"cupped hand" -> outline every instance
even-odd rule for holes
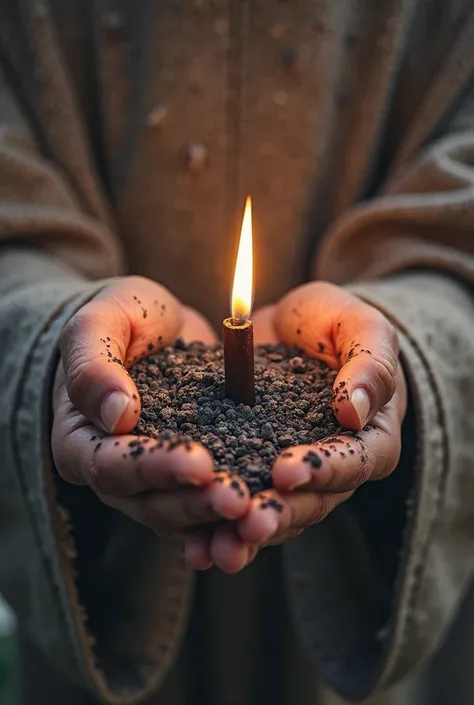
[[[135,384],[127,370],[132,363],[180,337],[186,340],[200,340],[209,344],[215,342],[215,335],[206,320],[192,309],[183,306],[163,287],[142,277],[128,277],[108,286],[77,312],[64,329],[61,341],[61,359],[56,376],[53,399],[54,419],[52,437],[52,449],[56,467],[63,479],[73,484],[88,485],[102,501],[162,534],[181,531],[200,524],[241,517],[249,509],[249,492],[241,481],[238,493],[227,476],[222,482],[215,482],[214,464],[207,450],[199,444],[161,443],[145,438],[138,438],[132,434],[140,414],[140,398]]]
[[[312,356],[321,359],[338,372],[333,389],[333,410],[340,424],[354,433],[323,440],[311,446],[298,446],[286,451],[277,459],[273,471],[273,488],[252,498],[249,511],[235,523],[227,522],[216,527],[211,540],[207,537],[190,537],[187,543],[187,555],[193,565],[203,565],[212,561],[229,572],[236,572],[253,560],[260,546],[277,544],[294,537],[306,527],[321,521],[337,506],[348,499],[363,482],[386,478],[395,468],[399,459],[401,443],[401,426],[406,410],[406,384],[398,360],[398,342],[395,329],[379,311],[341,288],[324,282],[318,282],[302,286],[292,291],[275,306],[262,309],[254,314],[255,344],[282,342],[299,347]]]

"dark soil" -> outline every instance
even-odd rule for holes
[[[199,343],[187,345],[178,340],[174,347],[167,347],[134,365],[129,371],[137,386],[141,397],[142,413],[134,432],[154,438],[163,438],[163,432],[167,431],[184,436],[185,443],[191,439],[199,441],[207,447],[215,459],[216,470],[239,474],[246,482],[252,494],[271,487],[271,469],[276,458],[282,451],[290,453],[289,446],[313,443],[325,437],[349,433],[338,424],[331,408],[332,387],[336,374],[323,363],[304,355],[301,351],[280,346],[257,347],[255,354],[256,403],[253,408],[236,404],[225,397],[223,351],[221,346],[207,347]],[[310,451],[308,461],[316,468],[322,464],[317,452]]]

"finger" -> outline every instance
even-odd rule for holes
[[[272,473],[272,480],[275,488],[282,492],[287,492],[296,489],[310,489],[341,492],[357,488],[366,481],[381,479],[389,475],[398,465],[401,449],[401,426],[406,406],[406,387],[400,380],[393,399],[374,416],[374,424],[357,433],[323,439],[312,446],[301,446],[289,449],[281,454],[275,463]]]
[[[210,324],[205,317],[200,314],[194,309],[187,307],[182,307],[183,313],[183,323],[180,332],[180,336],[185,342],[189,343],[199,341],[207,345],[212,345],[218,342],[217,335]]]
[[[249,512],[237,522],[237,529],[238,535],[246,544],[269,545],[274,537],[284,533],[291,529],[305,528],[321,521],[337,506],[352,496],[353,491],[342,493],[300,491],[282,495],[275,490],[271,490],[253,498]]]
[[[214,563],[211,554],[211,549],[212,533],[208,530],[204,531],[194,531],[185,537],[185,544],[184,551],[185,559],[190,567],[196,570],[203,571],[212,567]]]
[[[62,385],[57,394],[57,403],[52,432],[52,447],[56,467],[66,481],[76,484],[86,484],[99,491],[120,495],[129,495],[152,489],[170,489],[181,486],[199,486],[208,484],[215,478],[213,461],[207,450],[199,444],[185,440],[176,435],[165,434],[158,440],[130,435],[116,436],[107,436],[90,424],[70,402],[66,389]]]
[[[346,317],[340,327],[336,325],[335,338],[342,366],[335,380],[333,390],[333,403],[335,414],[342,425],[351,429],[360,429],[370,422],[378,411],[391,400],[396,387],[396,375],[398,367],[398,339],[395,329],[381,313],[361,301],[353,305],[352,315]]]
[[[245,541],[241,539],[237,533],[235,526],[228,523],[224,523],[216,526],[211,543],[211,556],[215,565],[225,572],[231,574],[237,573],[245,567],[255,556],[257,551],[257,547],[248,545]]]
[[[254,345],[256,346],[270,344],[276,344],[279,342],[275,328],[273,318],[275,314],[275,306],[267,306],[258,309],[252,316],[254,336]]]
[[[204,523],[216,522],[221,519],[220,515],[214,510],[206,490],[192,489],[183,489],[178,491],[160,492],[153,491],[142,495],[130,497],[119,497],[103,494],[99,495],[102,503],[123,513],[139,523],[151,529],[160,535],[170,532],[180,531]]]
[[[298,446],[279,456],[275,464],[272,475],[274,487],[281,492],[289,492],[296,489],[339,492],[344,492],[357,488],[367,481],[381,479],[389,475],[396,468],[400,456],[401,442],[398,419],[391,430],[387,431],[374,427],[369,427],[367,431],[360,431],[357,437],[343,436],[331,437],[314,445]]]
[[[80,410],[88,420],[109,433],[122,433],[132,430],[138,420],[140,412],[140,402],[136,387],[124,366],[158,346],[170,343],[177,337],[181,326],[181,310],[178,302],[167,290],[151,281],[138,277],[129,277],[106,289],[94,299],[78,311],[64,328],[61,339],[61,354],[69,397],[76,408]]]
[[[275,490],[268,490],[252,497],[248,513],[237,523],[237,532],[240,539],[250,545],[266,545],[272,538],[272,537],[289,528],[293,520],[290,508],[283,500],[281,495]]]
[[[153,489],[165,490],[188,486],[204,486],[210,484],[215,477],[212,459],[206,449],[198,443],[184,442],[178,437],[167,440],[157,440],[129,435],[119,436],[102,436],[96,428],[88,424],[72,430],[70,425],[64,425],[55,420],[53,427],[52,444],[55,463],[64,479],[75,484],[89,485],[95,492],[125,496],[132,495]]]
[[[198,527],[203,524],[220,521],[224,518],[235,520],[240,518],[247,512],[249,504],[249,496],[242,492],[237,492],[230,486],[223,483],[212,483],[208,486],[203,488],[188,488],[172,491],[152,491],[139,495],[124,497],[99,493],[100,499],[106,504],[121,511],[140,523],[151,528],[157,533],[182,531],[186,529]]]

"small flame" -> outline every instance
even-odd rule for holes
[[[253,253],[252,230],[252,203],[249,195],[246,200],[245,209],[243,218],[238,252],[232,290],[231,307],[231,313],[233,318],[237,319],[242,323],[250,319],[253,301]]]

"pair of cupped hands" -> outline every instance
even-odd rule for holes
[[[334,411],[340,424],[359,433],[344,437],[345,453],[329,453],[327,448],[335,442],[322,440],[312,447],[299,446],[277,458],[273,470],[273,489],[265,491],[267,509],[261,511],[262,497],[251,497],[243,480],[225,475],[217,483],[211,456],[201,444],[193,443],[190,450],[179,446],[169,453],[166,446],[132,457],[129,446],[140,412],[139,393],[127,370],[132,361],[179,338],[215,343],[218,338],[208,322],[194,310],[184,306],[163,286],[142,277],[127,277],[107,286],[73,316],[62,332],[61,357],[54,386],[52,447],[56,468],[64,480],[76,485],[88,485],[103,502],[162,535],[172,536],[183,543],[186,560],[192,568],[203,570],[215,565],[227,572],[237,572],[252,561],[262,546],[279,544],[295,536],[303,529],[323,520],[334,508],[351,497],[361,483],[385,478],[397,465],[400,452],[401,426],[406,409],[406,385],[398,360],[398,344],[395,329],[380,312],[342,288],[323,282],[309,283],[291,291],[279,303],[256,311],[253,316],[255,345],[282,342],[298,346],[339,371],[333,387],[348,391],[334,399]],[[322,462],[318,469],[303,459],[310,449],[316,451]],[[238,480],[242,493],[230,485]],[[273,496],[279,503],[267,502]]]

